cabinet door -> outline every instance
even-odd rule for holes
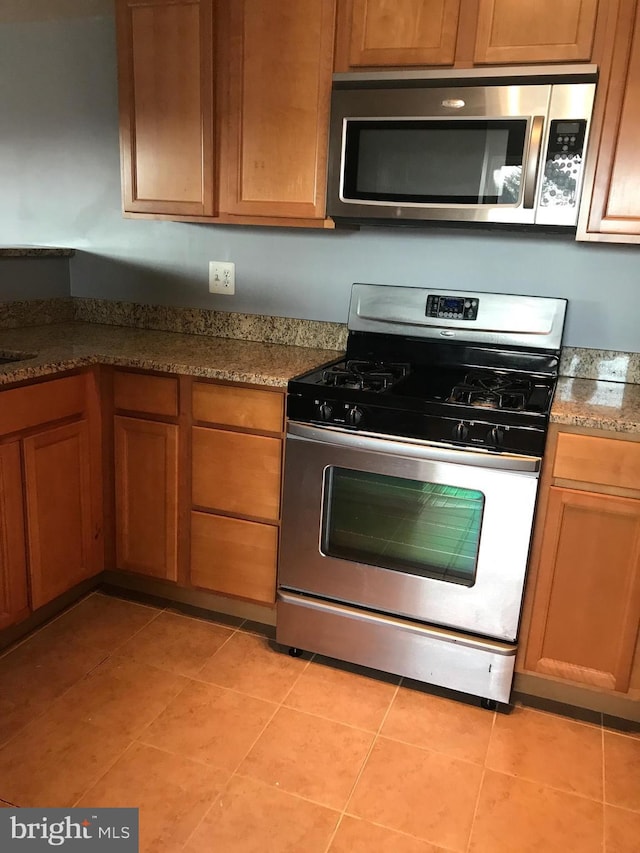
[[[551,487],[540,558],[539,572],[525,665],[527,669],[616,691],[627,691],[640,618],[640,501],[631,499]]]
[[[638,141],[640,132],[640,8],[628,0],[620,4],[620,8],[611,74],[602,121],[602,131],[597,158],[595,148],[592,152],[596,176],[588,175],[587,179],[593,190],[590,209],[585,204],[578,231],[578,239],[636,243],[640,242],[640,159],[638,155]]]
[[[121,148],[124,211],[188,215],[212,215],[214,194],[213,101],[213,0],[117,0],[117,19]]]
[[[117,568],[170,580],[177,580],[178,502],[178,426],[117,416],[115,422],[116,554]]]
[[[29,564],[32,606],[36,609],[52,600],[98,570],[94,537],[98,537],[97,522],[92,517],[92,493],[91,460],[88,421],[82,420],[62,427],[45,430],[23,440]]]
[[[196,586],[227,595],[233,595],[268,604],[275,602],[278,527],[238,519],[197,512],[193,512],[191,528],[191,582]]]
[[[547,62],[589,60],[591,56],[595,29],[598,0],[479,0],[479,10],[474,61],[479,64],[490,63]]]
[[[22,479],[19,442],[0,446],[0,630],[24,618],[29,613],[28,602],[27,575],[24,530]]]
[[[248,216],[323,219],[325,212],[326,156],[333,53],[335,0],[225,0],[221,5],[221,29],[222,77],[220,127],[221,138],[220,213]]]
[[[374,66],[446,65],[453,65],[460,8],[460,0],[341,0],[341,11],[338,24],[336,70]]]
[[[233,432],[195,427],[192,434],[192,496],[194,505],[220,512],[275,522],[279,519],[280,505],[282,443],[280,439]]]

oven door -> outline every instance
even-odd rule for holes
[[[287,436],[279,578],[279,587],[390,614],[510,641],[516,639],[541,459],[468,450],[351,432],[346,430],[290,423]]]

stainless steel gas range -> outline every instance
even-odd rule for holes
[[[557,374],[566,307],[566,300],[449,290],[353,284],[346,358],[292,380],[288,388],[288,417],[277,611],[277,641],[295,651],[304,649],[475,695],[486,703],[509,702],[515,658],[517,635],[542,454]]]

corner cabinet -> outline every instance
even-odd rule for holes
[[[458,66],[589,61],[592,57],[597,27],[604,24],[603,0],[493,0],[403,0],[392,4],[385,0],[340,0],[336,44],[336,71],[356,70],[365,67]]]
[[[326,164],[334,32],[335,0],[225,0],[218,5],[219,49],[218,81],[220,126],[220,217],[231,222],[236,217],[254,218],[258,224],[264,219],[300,220],[300,224],[323,224],[325,212]]]
[[[120,133],[123,203],[124,213],[167,214],[194,216],[214,216],[214,155],[213,0],[116,0],[119,78]]]
[[[551,485],[543,496],[532,568],[535,582],[523,670],[611,692],[627,694],[640,678],[640,660],[636,654],[640,619],[640,443],[607,434],[585,434],[555,429],[556,438],[548,480]]]
[[[600,102],[600,108],[595,118],[592,138],[591,157],[585,179],[585,198],[591,192],[590,204],[583,204],[577,235],[579,240],[640,243],[640,160],[638,156],[638,141],[640,130],[640,6],[633,0],[620,0],[611,71],[607,89]]]
[[[21,456],[20,443],[16,440],[8,444],[0,446],[0,630],[26,617],[29,613],[29,607],[22,485]]]
[[[103,548],[99,400],[95,373],[89,372],[0,391],[0,629],[24,620],[30,614],[103,569]]]

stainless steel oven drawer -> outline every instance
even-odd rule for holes
[[[508,704],[513,676],[516,645],[482,639],[402,619],[391,617],[279,590],[277,604],[277,643],[317,653]]]

